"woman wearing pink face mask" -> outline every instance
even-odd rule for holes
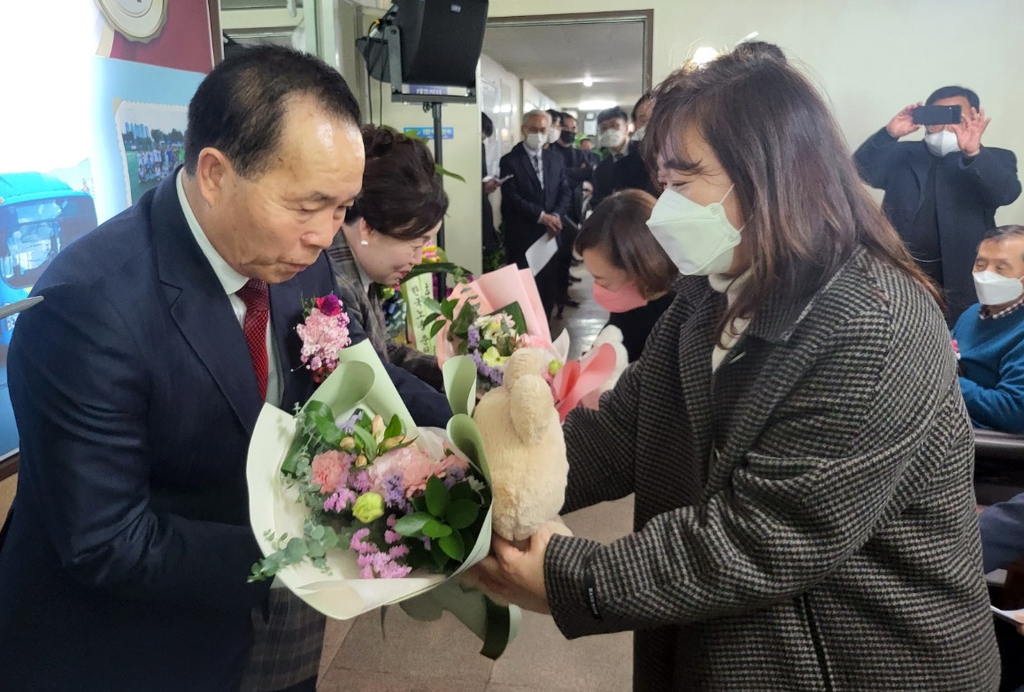
[[[581,227],[576,246],[587,269],[594,278],[594,297],[596,302],[611,313],[608,325],[620,328],[630,363],[638,360],[651,329],[676,296],[671,286],[679,274],[676,266],[658,243],[646,225],[656,201],[653,197],[644,191],[632,189],[614,194],[603,201]]]

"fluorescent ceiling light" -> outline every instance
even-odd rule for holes
[[[592,87],[594,82],[591,76],[590,77],[589,75],[584,77],[583,82],[583,86],[587,88]]]
[[[613,101],[593,100],[591,101],[583,101],[579,103],[578,107],[580,111],[599,111],[608,109],[619,105]]]

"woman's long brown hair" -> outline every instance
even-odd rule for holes
[[[686,160],[682,133],[692,127],[709,145],[734,185],[744,220],[743,240],[752,260],[751,277],[724,316],[719,333],[737,317],[751,317],[770,297],[797,300],[819,290],[859,247],[913,277],[941,304],[939,292],[921,271],[887,219],[864,188],[850,154],[827,105],[809,81],[782,59],[752,58],[741,53],[724,55],[702,67],[689,64],[666,79],[657,89],[655,105],[642,149],[649,168],[656,171],[659,158],[673,169],[694,170],[700,163]]]

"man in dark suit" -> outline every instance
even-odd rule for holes
[[[645,165],[640,148],[647,121],[653,108],[654,96],[648,91],[635,105],[632,116],[635,130],[632,140],[628,134],[629,118],[623,109],[617,107],[598,113],[599,140],[603,157],[594,174],[594,195],[591,203],[593,207],[615,192],[627,189],[641,189],[657,197],[660,193]]]
[[[907,106],[857,150],[854,157],[864,180],[873,187],[884,190],[883,210],[914,256],[922,270],[946,292],[946,320],[951,326],[966,308],[977,302],[972,273],[975,252],[986,231],[995,227],[994,215],[997,208],[1012,203],[1021,193],[1014,154],[1008,150],[982,146],[981,138],[990,120],[985,118],[978,96],[971,90],[955,86],[938,89],[930,95],[925,105],[961,106],[962,122],[949,125],[927,126],[924,141],[898,142],[901,138],[921,129],[913,120],[913,112],[921,103]]]
[[[245,468],[249,440],[264,401],[288,410],[305,401],[316,387],[299,360],[301,343],[294,329],[302,317],[302,301],[332,293],[335,283],[325,250],[361,185],[364,158],[357,103],[340,75],[317,59],[283,48],[269,46],[245,51],[223,62],[203,81],[189,107],[185,165],[130,208],[69,247],[55,259],[34,288],[46,300],[20,318],[9,352],[9,386],[21,439],[19,486],[0,550],[0,690],[98,690],[238,691],[252,654],[254,614],[274,613],[269,583],[247,584],[251,566],[261,555],[250,527]],[[420,424],[444,424],[444,398],[395,369],[392,376]],[[298,684],[256,677],[246,688],[313,690],[318,662],[305,659],[259,668],[276,674],[289,667],[308,676]],[[299,656],[289,636],[278,632],[273,649]]]
[[[545,235],[560,238],[564,218],[568,217],[571,198],[571,193],[565,178],[564,165],[560,156],[550,149],[543,148],[548,139],[548,129],[551,125],[550,116],[544,111],[532,111],[524,115],[522,129],[523,140],[500,160],[500,178],[511,176],[502,186],[501,210],[504,223],[507,260],[527,269],[526,253],[530,246]],[[550,315],[558,295],[558,262],[553,257],[534,277],[546,311]]]

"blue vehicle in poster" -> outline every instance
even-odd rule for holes
[[[0,173],[0,307],[27,298],[36,281],[60,250],[74,240],[97,227],[97,218],[93,199],[87,192],[77,191],[58,178],[38,172]],[[0,319],[0,350],[9,345],[17,314]]]

